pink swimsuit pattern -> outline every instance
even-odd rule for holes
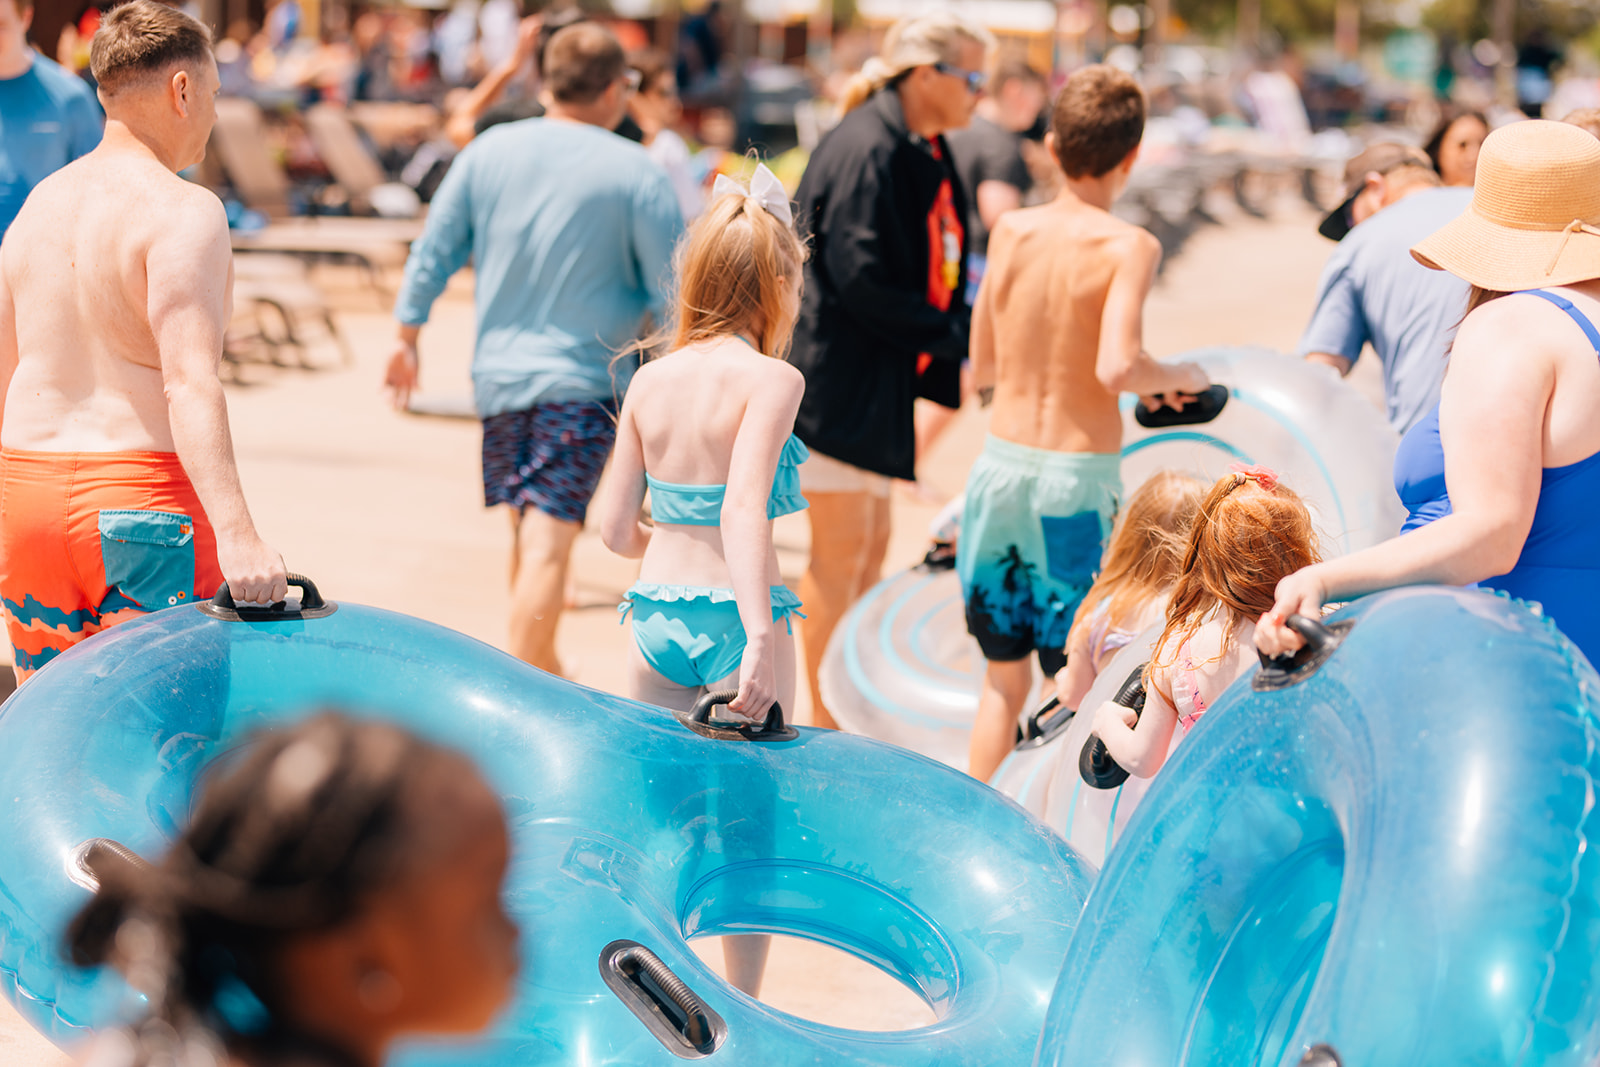
[[[1186,641],[1180,649],[1181,668],[1174,680],[1173,691],[1174,706],[1180,723],[1185,735],[1205,712],[1206,707],[1200,692],[1198,676]]]

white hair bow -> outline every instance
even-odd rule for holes
[[[733,194],[754,199],[769,213],[786,225],[792,225],[792,211],[788,196],[781,182],[765,164],[757,163],[748,191],[739,182],[724,175],[718,175],[712,187],[712,198],[715,199],[725,194]]]

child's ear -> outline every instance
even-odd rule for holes
[[[1120,167],[1125,174],[1131,173],[1140,153],[1140,146],[1136,145],[1127,155],[1121,163]]]

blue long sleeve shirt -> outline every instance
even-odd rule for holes
[[[482,418],[539,404],[620,396],[632,374],[634,360],[615,358],[635,338],[646,311],[660,317],[667,301],[671,256],[684,225],[670,180],[640,146],[598,127],[561,120],[532,119],[496,126],[476,138],[456,159],[432,201],[423,235],[412,247],[395,313],[401,324],[421,325],[452,274],[471,260],[475,267],[476,344],[472,366],[476,407]]]
[[[33,188],[47,176],[95,148],[101,140],[104,117],[94,95],[85,82],[47,58],[36,54],[28,71],[14,78],[0,80],[0,238],[4,235]]]

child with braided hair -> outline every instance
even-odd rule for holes
[[[114,1067],[379,1067],[396,1037],[412,1033],[468,1033],[483,1029],[509,997],[517,965],[517,929],[501,908],[500,891],[508,857],[507,829],[497,798],[466,758],[391,726],[325,712],[285,730],[258,734],[215,766],[202,784],[192,823],[156,865],[118,848],[94,848],[85,858],[100,887],[68,929],[69,950],[79,966],[112,963],[149,1002],[148,1016],[128,1029],[100,1036],[87,1062]]]
[[[1254,635],[1256,619],[1272,606],[1278,580],[1320,559],[1312,518],[1302,500],[1265,467],[1238,465],[1209,489],[1191,526],[1183,563],[1167,609],[1165,629],[1157,641],[1144,674],[1146,700],[1142,714],[1110,701],[1096,709],[1093,730],[1114,760],[1132,775],[1148,778],[1160,771],[1173,746],[1174,731],[1181,727],[1181,738],[1234,681],[1256,665]]]

